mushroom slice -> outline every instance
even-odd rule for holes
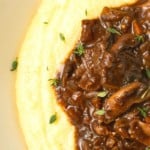
[[[111,96],[106,100],[104,105],[105,115],[105,120],[104,122],[108,124],[113,121],[114,121],[114,119],[128,110],[133,104],[140,103],[147,100],[149,97],[150,99],[150,94],[145,94],[147,95],[143,96],[143,92],[144,94],[146,90],[147,92],[147,86],[140,82],[136,81],[137,82],[133,82],[123,87]]]
[[[146,123],[143,122],[137,119],[130,122],[130,128],[128,132],[129,132],[131,138],[135,139],[141,143],[142,143],[148,146],[150,145],[150,124]]]
[[[132,34],[128,34],[130,33],[119,36],[121,37],[116,41],[117,42],[113,44],[110,50],[110,52],[112,52],[114,54],[118,54],[121,50],[125,49],[132,48],[136,47],[138,43],[135,39],[135,36]]]

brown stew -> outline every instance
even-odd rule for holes
[[[82,20],[82,32],[80,40],[68,58],[65,62],[63,70],[62,69],[57,78],[62,82],[55,88],[58,101],[69,117],[71,122],[76,127],[76,134],[77,150],[146,150],[150,145],[150,1],[148,0],[147,1],[141,2],[131,6],[123,6],[119,8],[110,8],[106,7],[104,8],[100,17],[92,20]]]

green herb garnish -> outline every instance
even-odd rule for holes
[[[121,35],[121,33],[114,28],[109,27],[107,30],[109,32],[115,34]]]
[[[10,71],[15,71],[17,68],[18,64],[17,57],[16,60],[13,61],[11,67]]]
[[[58,86],[59,82],[60,84],[60,80],[56,79],[50,79],[47,81],[50,81],[50,85],[52,86],[56,86],[54,87]]]
[[[83,55],[85,51],[83,46],[82,43],[80,43],[75,50],[74,53],[79,56]]]
[[[42,23],[47,24],[48,24],[48,21],[45,21]]]
[[[63,33],[60,33],[59,35],[61,40],[64,41],[65,41],[65,37]]]
[[[146,69],[146,74],[149,79],[150,77],[150,69]]]
[[[86,8],[85,13],[86,17],[88,13]]]
[[[103,109],[99,109],[101,110],[97,110],[95,113],[95,114],[100,115],[104,115],[105,114],[105,110]]]
[[[108,92],[109,91],[102,91],[98,92],[97,96],[102,98],[106,96],[107,96]]]
[[[48,72],[49,69],[47,65],[46,69]]]
[[[142,116],[145,118],[147,115],[147,111],[148,113],[149,108],[145,107],[139,108],[141,107],[137,107],[137,108]]]
[[[50,117],[49,123],[51,124],[55,122],[57,117],[56,118],[56,113],[54,114]]]
[[[144,39],[143,35],[136,35],[135,40],[139,42],[144,42]]]

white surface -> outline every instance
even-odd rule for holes
[[[11,63],[15,58],[17,55],[18,50],[21,42],[23,38],[27,27],[35,10],[39,0],[0,0],[0,150],[25,150],[25,144],[21,132],[17,118],[16,108],[15,103],[15,93],[14,84],[15,76],[15,72],[10,72],[10,69]]]

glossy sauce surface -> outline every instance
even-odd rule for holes
[[[58,74],[58,78],[61,82],[56,88],[57,100],[69,117],[71,122],[76,128],[76,134],[77,150],[84,150],[145,150],[146,147],[150,145],[150,79],[149,75],[150,71],[150,2],[146,0],[145,2],[136,4],[132,6],[123,6],[119,8],[104,8],[99,18],[91,20],[82,20],[82,34],[79,42],[73,50],[69,57],[65,62],[63,70]],[[79,48],[83,52],[79,54]]]

